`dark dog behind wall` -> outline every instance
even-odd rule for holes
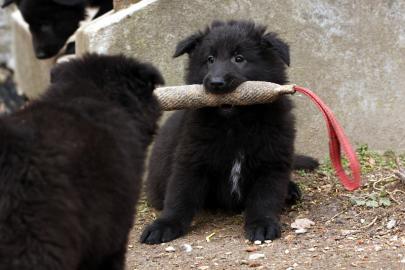
[[[5,0],[2,7],[6,7],[12,3],[16,3],[20,10],[24,19],[29,25],[35,54],[38,59],[45,59],[55,56],[64,46],[69,37],[79,28],[79,23],[86,18],[86,6],[98,7],[99,9],[97,13],[94,17],[100,16],[113,8],[113,0]],[[68,53],[74,53],[74,45],[68,47]]]
[[[260,240],[273,239],[280,236],[279,214],[286,202],[292,203],[300,197],[300,190],[289,178],[294,165],[294,144],[295,132],[292,105],[288,97],[282,97],[270,104],[239,107],[225,106],[218,108],[191,109],[174,113],[168,120],[158,134],[151,158],[147,183],[147,195],[152,206],[163,210],[159,218],[145,229],[141,237],[141,242],[153,244],[169,241],[186,233],[194,216],[201,208],[220,209],[236,212],[245,211],[245,227],[246,237],[250,240]],[[288,45],[278,38],[275,33],[265,33],[265,27],[246,21],[232,21],[228,22],[215,22],[204,31],[196,33],[178,43],[174,57],[187,53],[189,58],[186,80],[187,84],[203,84],[208,91],[215,94],[232,92],[240,83],[249,80],[267,81],[282,84],[287,82],[285,67],[290,63]],[[295,156],[296,167],[312,169],[318,165],[317,161],[307,156]]]
[[[123,56],[105,56],[90,55],[60,65],[53,69],[51,86],[43,96],[17,112],[0,118],[0,270],[77,270],[124,269],[124,265],[128,234],[132,224],[141,185],[146,148],[151,141],[156,128],[156,122],[160,114],[160,108],[152,92],[156,84],[162,84],[163,80],[160,74],[154,67]]]

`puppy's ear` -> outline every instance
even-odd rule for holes
[[[85,0],[52,0],[56,3],[62,5],[69,6],[73,6],[81,4],[85,4]]]
[[[281,59],[285,64],[289,66],[290,64],[290,60],[289,45],[276,36],[278,35],[274,33],[268,33],[263,36],[262,40],[265,46],[273,50]]]
[[[4,0],[4,1],[1,7],[4,8],[17,1],[11,0]]]
[[[145,64],[140,72],[140,74],[141,78],[139,79],[146,81],[148,84],[152,89],[156,88],[157,85],[163,85],[165,82],[163,77],[156,67],[150,64]]]
[[[186,53],[190,54],[201,41],[204,35],[202,32],[198,32],[188,37],[181,41],[177,44],[175,52],[173,56],[175,58]]]

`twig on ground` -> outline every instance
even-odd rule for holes
[[[405,169],[401,167],[400,162],[398,157],[395,158],[397,159],[395,159],[398,170],[396,172],[395,170],[395,175],[399,178],[402,183],[405,184]]]
[[[397,203],[397,204],[401,204],[401,202],[397,200],[394,196],[395,193],[400,193],[405,194],[405,192],[401,190],[397,189],[393,190],[395,191],[389,192],[388,193],[391,199]]]
[[[347,209],[342,210],[341,212],[339,212],[332,217],[328,220],[325,222],[325,226],[326,225],[328,224],[338,216],[345,212]]]
[[[214,232],[212,233],[206,237],[206,241],[209,242],[211,241],[211,237],[212,237],[217,233]]]
[[[360,228],[361,229],[367,229],[374,225],[375,222],[377,221],[378,217],[377,215],[369,224]]]
[[[375,181],[371,181],[371,180],[369,181],[373,182],[372,186],[375,190],[382,191],[386,185],[392,182],[396,181],[396,179],[394,180],[388,181],[386,182],[385,181],[389,179],[394,177],[393,173],[392,175],[391,173],[390,175]],[[382,186],[381,187],[377,187],[377,183],[378,184],[381,182],[385,182]]]

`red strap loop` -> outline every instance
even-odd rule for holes
[[[318,96],[308,89],[294,85],[294,90],[307,96],[314,102],[322,113],[326,121],[329,135],[329,145],[330,159],[338,177],[345,188],[350,191],[357,189],[360,185],[361,177],[361,171],[359,162],[353,149],[349,141],[342,128],[330,109]],[[342,165],[341,154],[341,148],[342,148],[348,159],[351,172],[351,177],[347,175]]]

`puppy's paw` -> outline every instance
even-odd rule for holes
[[[140,243],[153,244],[157,244],[170,241],[175,239],[183,235],[186,231],[183,227],[180,222],[168,220],[157,219],[151,224],[146,227],[143,232],[140,238]]]
[[[302,194],[300,189],[298,185],[295,183],[291,181],[290,180],[288,187],[288,191],[286,199],[286,204],[289,206],[291,206],[295,204],[299,201],[301,200]]]
[[[281,235],[281,228],[278,222],[277,221],[266,219],[268,220],[259,220],[254,222],[248,223],[245,226],[245,234],[247,239],[253,242],[258,240],[261,241],[268,240],[272,240],[280,237]]]

